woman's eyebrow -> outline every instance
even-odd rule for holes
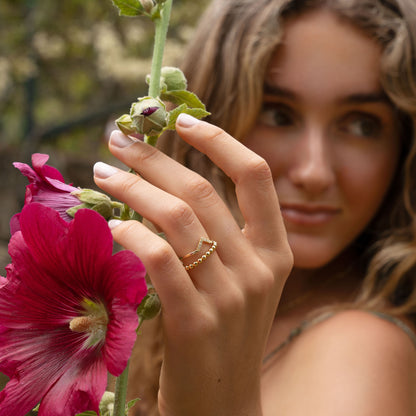
[[[387,95],[383,90],[376,90],[378,91],[364,92],[360,92],[349,94],[345,96],[341,96],[337,101],[341,104],[354,104],[377,103],[382,103],[390,105],[393,105],[390,99]],[[300,96],[294,91],[288,88],[275,85],[271,85],[266,83],[264,86],[264,95],[271,97],[273,96],[295,100]]]
[[[297,96],[297,94],[289,89],[282,87],[274,85],[271,85],[266,83],[264,86],[263,91],[264,95],[273,96],[278,96],[284,98],[295,99]]]
[[[350,104],[373,103],[383,103],[391,105],[393,104],[385,92],[380,90],[380,91],[371,92],[367,93],[356,93],[345,96],[347,97],[342,97],[339,101],[342,103]]]

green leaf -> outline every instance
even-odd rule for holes
[[[172,103],[176,105],[185,104],[189,107],[194,108],[200,108],[205,110],[205,106],[197,96],[193,93],[189,91],[185,90],[173,90],[169,91],[166,91],[161,94],[161,99]]]
[[[201,119],[210,115],[211,113],[201,108],[189,108],[184,111],[184,112],[198,119]]]
[[[182,104],[170,111],[169,112],[168,123],[166,127],[167,130],[174,130],[175,128],[176,120],[180,113],[185,112],[186,109],[188,108],[186,104]]]
[[[128,402],[126,408],[126,410],[128,410],[134,406],[137,402],[138,401],[142,399],[138,398],[135,398],[137,399],[134,399]]]
[[[184,113],[191,115],[196,118],[201,119],[211,114],[204,109],[200,108],[189,108],[186,104],[182,104],[180,105],[169,112],[169,118],[168,123],[165,129],[170,130],[175,130],[175,128],[176,120],[179,115],[179,114]]]
[[[97,416],[97,413],[94,411],[86,411],[81,413],[80,413],[75,416]]]
[[[142,5],[139,0],[112,0],[113,4],[119,9],[119,15],[122,16],[122,15],[132,17],[144,14],[144,9]]]

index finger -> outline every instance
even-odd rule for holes
[[[281,247],[282,242],[286,247],[286,233],[282,218],[272,175],[269,167],[265,160],[242,144],[218,127],[185,114],[181,114],[177,119],[176,128],[178,133],[185,141],[205,154],[234,182],[238,201],[241,212],[245,220],[245,234],[256,247],[272,248]]]

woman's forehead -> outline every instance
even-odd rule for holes
[[[283,40],[273,55],[269,64],[266,79],[266,84],[295,95],[310,94],[324,96],[328,94],[340,96],[358,94],[375,94],[381,92],[380,79],[380,69],[381,47],[373,40],[360,30],[336,17],[333,13],[323,10],[317,10],[290,20],[286,22]]]

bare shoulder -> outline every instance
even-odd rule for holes
[[[376,359],[372,353],[370,357],[366,357],[366,352],[368,353],[377,351],[386,354],[399,354],[399,356],[416,362],[416,348],[409,335],[401,328],[396,324],[371,313],[359,310],[347,310],[336,313],[331,317],[312,327],[306,332],[305,341],[311,343],[310,347],[316,347],[319,351],[324,343],[328,349],[331,346],[336,347],[334,353],[341,351],[342,353],[355,352],[358,347],[361,352],[360,356],[364,359],[368,358],[372,360]]]
[[[285,375],[285,383],[284,387],[290,396],[290,391],[303,389],[302,396],[307,400],[294,405],[286,403],[291,410],[286,414],[297,414],[312,408],[319,409],[318,415],[373,415],[382,416],[386,415],[408,416],[416,414],[416,349],[408,334],[395,324],[364,311],[350,310],[341,312],[305,331],[286,352],[281,369]],[[289,368],[297,370],[289,372]]]

